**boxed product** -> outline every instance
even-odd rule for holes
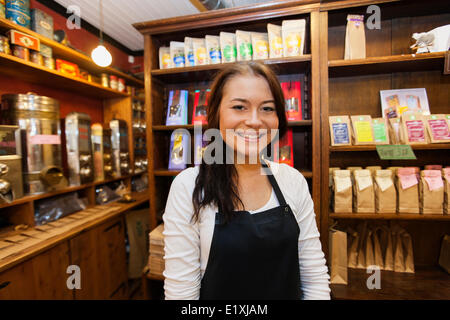
[[[305,19],[300,19],[298,20],[286,20],[282,21],[282,27],[283,53],[284,57],[297,56],[303,55],[304,46],[305,38],[305,27],[306,23]]]
[[[380,145],[389,144],[389,137],[387,124],[387,120],[384,118],[373,118],[372,121],[372,127],[373,133],[374,143]]]
[[[184,40],[185,47],[184,45],[185,51],[185,63],[186,67],[191,66],[195,66],[194,52],[193,47],[193,38],[189,37],[185,37]]]
[[[355,170],[353,173],[355,182],[353,186],[354,199],[354,212],[358,212],[371,213],[375,212],[375,204],[373,184],[371,173],[369,170]]]
[[[397,203],[397,195],[393,179],[393,175],[391,170],[375,170],[375,181],[374,185],[375,195],[375,213],[396,213]]]
[[[450,168],[445,168],[443,169],[442,170],[442,174],[444,186],[444,199],[443,210],[445,214],[450,214]]]
[[[166,125],[187,125],[188,100],[188,90],[171,90],[169,93],[168,107],[167,112]]]
[[[237,30],[236,33],[237,58],[237,61],[248,61],[252,60],[253,53],[252,46],[251,33],[245,31]]]
[[[233,33],[224,32],[220,32],[220,45],[221,51],[222,63],[233,62],[237,61],[236,60],[237,55],[236,42],[236,35]]]
[[[285,100],[285,105],[286,117],[288,121],[297,121],[302,120],[302,106],[301,87],[301,83],[298,81],[291,81],[287,82],[282,82],[281,87],[283,91]]]
[[[185,67],[184,44],[184,42],[172,41],[170,43],[170,55],[173,68],[174,67]]]
[[[331,145],[334,146],[351,145],[351,133],[350,120],[348,116],[329,116],[330,133]]]
[[[366,58],[365,32],[364,17],[363,15],[347,15],[347,23],[345,41],[345,47],[344,58],[345,60],[354,59],[362,59]]]
[[[75,64],[61,59],[56,59],[56,70],[57,70],[64,74],[75,77],[79,77],[80,75],[78,65]]]
[[[221,63],[221,58],[220,41],[220,37],[218,36],[214,36],[206,35],[205,40],[207,53],[210,65],[211,64],[216,64]]]
[[[53,17],[50,15],[39,9],[33,8],[35,9],[31,9],[31,29],[36,32],[48,38],[53,40],[54,27],[53,24]]]
[[[174,131],[171,136],[170,149],[169,159],[169,163],[168,170],[182,170],[186,168],[188,161],[188,157],[190,153],[188,149],[190,145],[190,137],[186,133],[178,131]]]
[[[211,90],[209,89],[205,89],[207,90],[197,90],[195,91],[193,112],[192,121],[193,124],[207,124],[207,107],[209,96]]]
[[[208,145],[208,141],[204,139],[204,137],[202,133],[196,133],[194,137],[194,163],[195,165],[199,165],[201,164],[203,155],[207,145]]]
[[[270,58],[269,57],[269,48],[268,35],[267,33],[251,32],[251,37],[253,53],[253,60],[266,59]]]
[[[43,57],[52,58],[53,56],[52,52],[53,54],[52,48],[46,45],[42,44],[40,44],[40,52]]]
[[[430,113],[428,100],[425,88],[410,88],[406,89],[380,90],[380,97],[382,113],[383,117],[391,118],[396,117],[400,117],[402,114],[412,112],[419,113],[423,115],[429,115]]]
[[[420,212],[423,214],[443,214],[444,192],[444,185],[440,170],[422,170],[421,173],[421,178],[419,187],[420,195]]]
[[[40,40],[37,38],[16,30],[11,30],[7,32],[10,42],[11,45],[17,45],[31,50],[40,51]]]
[[[5,14],[6,18],[19,25],[23,27],[30,28],[30,0],[6,0],[6,7]]]
[[[283,46],[282,31],[282,27],[280,26],[274,25],[269,23],[267,26],[268,33],[269,49],[269,57],[272,58],[278,58],[283,57]]]
[[[170,52],[170,48],[168,47],[160,47],[159,50],[159,65],[160,69],[167,69],[172,67],[171,57]]]
[[[207,52],[205,39],[199,39],[193,38],[193,44],[194,60],[195,66],[204,65],[210,64],[209,63],[209,61]]]
[[[419,195],[418,186],[419,182],[417,178],[415,170],[412,168],[397,168],[397,178],[396,183],[398,195],[398,213],[419,213]]]
[[[370,115],[357,115],[355,116],[351,116],[352,127],[353,131],[353,140],[355,145],[366,145],[374,143],[372,127],[372,119]]]
[[[291,128],[289,128],[283,138],[280,139],[277,144],[278,144],[278,152],[275,152],[275,162],[283,163],[287,164],[292,167],[294,167],[294,163],[293,142],[293,132]],[[276,147],[275,150],[277,150]]]
[[[350,170],[333,170],[334,194],[334,213],[352,213],[352,203],[353,203],[352,199],[353,195],[352,190],[352,181],[350,175]]]
[[[391,144],[401,144],[403,143],[403,139],[402,134],[403,130],[402,123],[400,118],[389,118],[388,121],[389,125],[388,126],[389,133],[389,137]]]
[[[432,143],[446,143],[450,142],[450,132],[448,123],[446,118],[444,114],[435,114],[424,116],[428,135],[430,142]]]
[[[403,133],[402,137],[403,137],[405,143],[413,145],[418,144],[427,144],[428,142],[425,125],[422,114],[418,113],[404,113],[402,116]]]

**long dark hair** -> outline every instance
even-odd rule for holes
[[[225,216],[225,220],[230,222],[234,209],[240,204],[244,207],[238,191],[238,175],[235,166],[226,162],[223,164],[214,163],[207,165],[203,159],[196,180],[192,198],[194,209],[193,220],[197,221],[199,217],[199,213],[202,208],[211,205],[216,205]],[[267,66],[261,63],[252,62],[232,64],[221,70],[214,78],[212,85],[208,103],[208,129],[212,128],[219,129],[219,108],[222,100],[224,87],[229,80],[238,75],[250,75],[259,76],[265,79],[269,86],[275,102],[276,113],[279,121],[278,129],[279,131],[279,138],[282,138],[287,129],[287,122],[285,112],[285,102],[283,92],[279,82],[274,72]],[[221,143],[224,149],[222,154],[225,154],[226,143]]]

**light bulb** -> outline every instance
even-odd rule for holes
[[[112,61],[112,57],[110,53],[103,45],[99,45],[92,51],[91,56],[94,62],[98,65],[102,67],[106,67],[110,65]]]

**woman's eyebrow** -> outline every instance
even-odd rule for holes
[[[245,99],[241,98],[234,98],[231,100],[229,101],[237,101],[247,103],[249,103],[249,101]],[[273,100],[266,100],[260,103],[262,104],[271,103],[275,103],[275,101]]]

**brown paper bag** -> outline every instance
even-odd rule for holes
[[[377,233],[379,236],[380,244],[382,252],[384,259],[384,269],[382,270],[393,271],[394,269],[394,252],[392,236],[391,230],[386,226],[381,226]]]
[[[365,260],[366,268],[370,266],[376,265],[375,264],[374,254],[373,237],[373,231],[370,229],[367,230],[364,252],[365,250]]]
[[[379,227],[373,229],[372,235],[373,249],[374,265],[379,266],[380,270],[384,270],[384,265],[383,252],[380,241],[379,236],[380,238],[380,233],[382,233],[382,229]]]
[[[392,237],[393,235],[394,243],[394,272],[404,272],[405,270],[405,259],[403,249],[402,237],[399,231],[394,231]]]
[[[330,264],[330,282],[333,284],[347,284],[348,279],[347,260],[347,233],[337,230],[333,228],[330,228],[329,236]]]
[[[364,223],[359,224],[357,228],[360,236],[360,240],[358,246],[358,251],[356,268],[360,269],[364,269],[367,267],[366,260],[366,256],[365,252],[366,250],[367,236],[368,230],[367,226],[367,222],[362,222]]]
[[[394,271],[397,272],[414,273],[414,266],[413,249],[411,236],[404,229],[397,226],[394,226],[392,229],[394,241],[394,246],[395,250],[394,255]]]
[[[443,214],[444,192],[444,185],[441,174],[441,170],[422,170],[421,173],[421,179],[419,187],[420,197],[420,212],[423,214]]]
[[[354,170],[354,178],[355,182],[353,186],[354,200],[354,212],[363,213],[375,213],[375,204],[373,184],[372,178],[371,174],[369,170]]]
[[[366,57],[366,53],[364,16],[362,15],[347,15],[347,22],[345,42],[344,60],[355,59],[363,59]]]
[[[352,134],[351,133],[350,118],[347,116],[329,116],[329,123],[330,135],[331,145],[334,146],[351,145],[351,138]]]
[[[444,214],[450,214],[449,204],[450,202],[450,168],[444,168],[443,170],[442,168],[442,173],[444,181],[444,201],[443,208]]]
[[[346,170],[336,170],[333,172],[334,178],[334,212],[341,213],[345,212],[350,213],[352,212],[352,182],[350,176],[350,171]]]
[[[449,235],[445,235],[442,241],[440,252],[439,260],[439,264],[446,272],[450,274],[450,237]]]
[[[375,178],[375,174],[377,170],[382,170],[382,167],[380,166],[366,166],[365,169],[370,171],[373,178],[374,176]]]
[[[403,272],[410,273],[414,273],[415,271],[414,262],[413,251],[412,240],[411,235],[406,232],[402,232],[404,233],[401,233],[403,248],[404,252],[405,264],[404,262],[405,267],[405,271]]]
[[[399,168],[397,171],[397,177],[396,184],[397,182],[398,200],[398,213],[419,213],[419,198],[418,183],[416,175],[414,169],[410,168]]]
[[[348,246],[347,250],[348,256],[347,264],[349,268],[356,268],[358,255],[358,251],[360,238],[359,233],[351,228],[347,228],[348,242]]]
[[[375,181],[374,185],[375,197],[375,213],[396,213],[397,205],[397,194],[394,183],[392,179],[392,170],[377,170],[375,174]]]

